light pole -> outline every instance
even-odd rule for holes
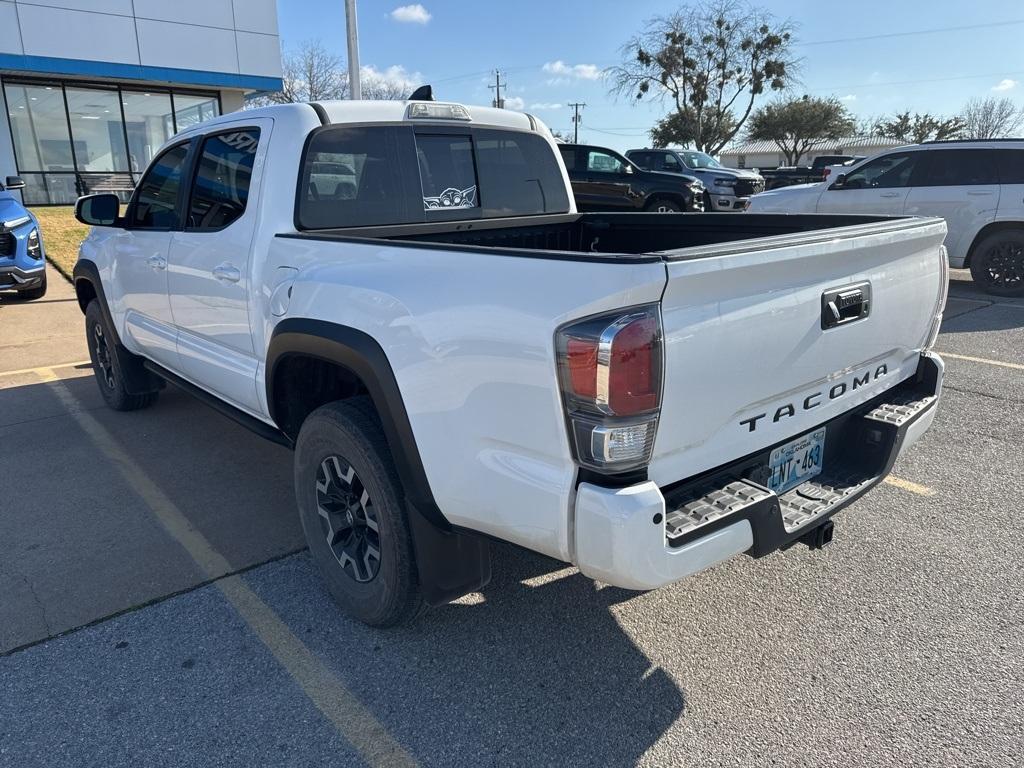
[[[358,43],[358,27],[355,0],[345,0],[346,16],[348,60],[349,76],[350,98],[354,100],[361,100],[361,88]]]

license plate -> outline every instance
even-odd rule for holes
[[[822,471],[824,445],[826,430],[822,428],[814,432],[797,439],[772,451],[769,462],[769,488],[778,494],[782,493],[817,475]]]

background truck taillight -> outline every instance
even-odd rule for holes
[[[659,305],[650,305],[597,316],[562,327],[556,337],[560,381],[574,455],[581,465],[603,472],[616,473],[645,466],[651,457],[661,406],[663,370],[663,337]]]

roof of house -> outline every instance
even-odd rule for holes
[[[809,151],[819,154],[826,152],[839,154],[854,149],[882,149],[906,144],[907,142],[876,136],[853,136],[837,139],[824,140],[812,146]],[[782,152],[773,140],[759,140],[737,144],[723,150],[720,155],[772,154]]]

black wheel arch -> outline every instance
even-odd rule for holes
[[[1024,221],[1001,221],[990,223],[984,226],[977,234],[973,240],[968,250],[964,264],[964,268],[969,268],[973,257],[979,245],[984,239],[993,234],[1006,231],[1018,231],[1024,238]]]
[[[647,195],[643,205],[645,209],[651,206],[655,201],[662,200],[666,200],[674,203],[680,206],[681,210],[685,211],[692,207],[692,203],[693,195],[675,190],[656,190]]]
[[[277,324],[271,336],[266,359],[267,402],[271,417],[281,430],[293,440],[297,437],[297,425],[287,423],[284,415],[288,394],[281,390],[278,373],[289,360],[298,357],[323,361],[339,367],[355,376],[375,406],[405,494],[413,536],[420,579],[426,601],[436,606],[480,588],[490,580],[490,559],[486,540],[478,535],[454,528],[444,516],[433,496],[396,377],[385,352],[378,342],[365,332],[343,325],[308,318],[288,318]]]
[[[80,259],[76,262],[73,272],[74,284],[77,300],[83,315],[91,302],[96,301],[108,330],[115,343],[113,351],[117,355],[124,381],[126,391],[134,396],[158,391],[164,388],[164,381],[144,367],[144,359],[128,351],[121,342],[116,325],[110,312],[100,276],[99,269],[92,260]]]

